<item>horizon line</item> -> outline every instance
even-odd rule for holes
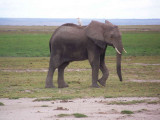
[[[36,18],[32,17],[34,18],[30,17],[0,17],[0,19],[4,18],[5,20],[5,18],[10,19],[77,19],[78,17],[76,18]],[[160,19],[160,18],[80,18],[79,16],[80,19],[107,19],[105,20],[110,19]]]

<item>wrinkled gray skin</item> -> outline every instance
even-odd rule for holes
[[[70,62],[75,61],[79,61],[88,59],[92,69],[92,87],[99,87],[98,82],[103,86],[105,86],[107,78],[108,78],[109,72],[105,64],[105,51],[108,45],[111,46],[116,47],[120,53],[122,53],[123,47],[121,39],[121,35],[119,31],[118,27],[107,21],[105,23],[101,23],[96,21],[92,21],[88,26],[81,26],[83,27],[73,24],[65,24],[56,29],[50,40],[50,58],[49,69],[48,74],[46,79],[46,83],[45,87],[48,88],[54,88],[53,81],[53,75],[56,68],[58,68],[58,87],[61,88],[68,87],[67,83],[64,80],[64,70],[65,68]],[[120,81],[122,81],[121,68],[121,54],[117,54],[117,73],[119,77]],[[101,70],[103,74],[102,78],[98,79],[99,68]]]

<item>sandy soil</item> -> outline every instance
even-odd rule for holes
[[[93,119],[100,120],[159,120],[160,116],[160,104],[136,103],[138,104],[128,105],[110,105],[106,104],[112,101],[126,101],[139,100],[143,100],[152,101],[159,100],[159,98],[154,97],[126,97],[124,98],[96,98],[78,99],[63,101],[65,100],[49,101],[37,102],[33,102],[34,99],[28,98],[23,98],[14,100],[6,99],[7,98],[0,99],[0,103],[1,102],[5,104],[4,106],[0,106],[0,120],[71,120],[78,119],[73,116],[69,116],[61,118],[56,115],[62,114],[66,114],[81,113],[87,115],[88,117],[82,119],[91,120],[95,120]],[[121,114],[122,109],[123,110],[129,110],[134,112],[134,114],[129,115],[125,114]],[[78,118],[81,119],[83,118]]]

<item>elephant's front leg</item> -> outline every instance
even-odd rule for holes
[[[92,65],[92,87],[100,88],[99,87],[98,83],[97,85],[98,79],[99,67],[98,63],[97,65],[95,64],[96,65]]]
[[[105,64],[104,59],[102,62],[101,60],[100,66],[100,70],[101,70],[103,75],[101,79],[98,80],[99,83],[103,86],[104,86],[106,85],[106,81],[109,75],[109,72]]]
[[[92,86],[90,87],[94,87],[99,88],[99,86],[97,82],[98,82],[98,77],[100,62],[100,57],[98,53],[93,55],[93,53],[92,53],[90,54],[89,55],[89,61],[92,68]]]
[[[64,78],[64,71],[65,67],[69,64],[69,62],[65,62],[67,63],[64,63],[60,66],[58,68],[58,88],[62,88],[67,87],[69,86],[65,83]]]
[[[106,81],[109,75],[109,72],[105,64],[105,54],[106,48],[100,56],[100,70],[101,70],[103,75],[102,76],[98,81],[102,86],[105,86],[106,85]],[[107,46],[106,47],[107,49]]]

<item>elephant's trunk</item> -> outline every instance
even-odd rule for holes
[[[117,69],[117,74],[121,82],[122,80],[121,67],[121,59],[123,48],[123,46],[121,40],[117,40],[120,42],[116,43],[116,42],[112,45],[114,46],[117,53],[117,67],[116,65]]]
[[[122,80],[121,67],[121,54],[117,53],[117,73],[120,80],[121,82]]]

